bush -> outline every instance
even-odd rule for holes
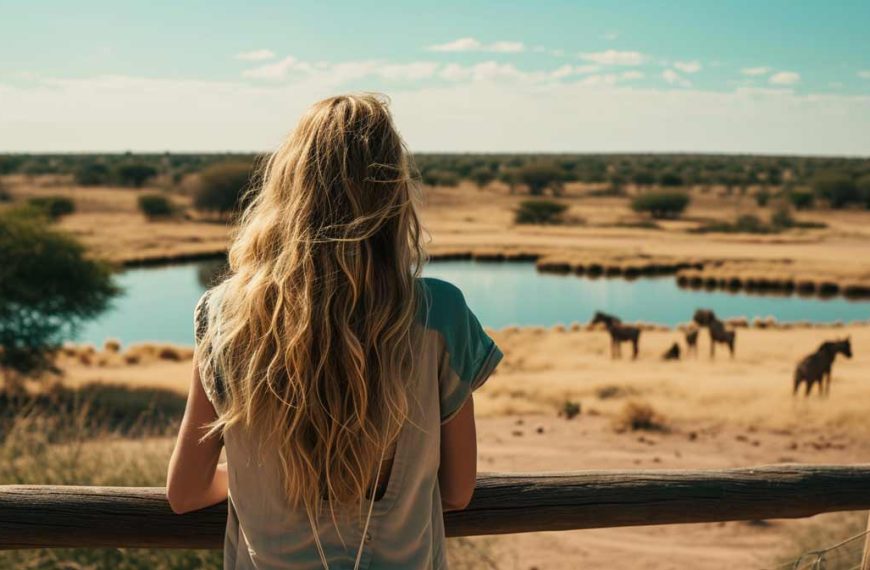
[[[428,170],[423,172],[422,177],[424,184],[432,186],[454,187],[458,185],[460,180],[459,176],[454,172],[447,170]]]
[[[547,163],[533,163],[520,168],[517,172],[517,176],[519,181],[527,186],[530,194],[537,196],[543,194],[545,190],[550,189],[554,195],[560,193],[564,175],[562,169],[553,164]]]
[[[861,199],[856,183],[849,175],[837,172],[828,172],[817,175],[813,181],[813,188],[817,196],[827,200],[832,208],[841,208],[850,204],[859,202]]]
[[[632,401],[625,404],[620,414],[614,418],[614,428],[618,431],[668,431],[664,418],[648,403]]]
[[[132,163],[119,166],[117,170],[116,175],[119,184],[123,186],[128,186],[137,188],[142,187],[147,180],[153,177],[157,174],[157,169],[147,164],[137,163]]]
[[[484,167],[480,167],[471,171],[469,178],[481,189],[491,183],[495,178],[495,174],[491,169]]]
[[[771,195],[769,191],[762,189],[755,194],[755,199],[758,206],[763,207],[767,206],[769,202]]]
[[[5,187],[1,179],[0,182],[0,203],[7,203],[12,201],[12,196]]]
[[[670,192],[662,191],[660,192],[649,192],[633,197],[631,205],[633,210],[640,213],[648,213],[653,217],[658,219],[679,217],[687,207],[690,201],[689,194],[682,192]]]
[[[35,209],[44,213],[50,220],[55,221],[66,215],[72,214],[75,210],[75,205],[73,200],[64,196],[48,196],[44,197],[35,197],[28,200],[28,204]]]
[[[515,213],[515,223],[520,224],[556,224],[561,223],[561,216],[567,209],[567,205],[548,200],[526,200],[521,202]]]
[[[770,223],[773,226],[777,228],[791,228],[795,226],[795,221],[790,210],[786,205],[782,205],[771,214]]]
[[[73,337],[80,323],[97,315],[107,307],[109,299],[117,292],[108,266],[87,257],[83,246],[70,236],[46,226],[39,217],[3,214],[0,218],[0,257],[3,261],[3,277],[0,281],[0,371],[5,371],[8,385],[11,372],[21,375],[33,374],[53,368],[53,357],[63,340]]]
[[[110,179],[110,172],[107,166],[101,163],[85,163],[78,167],[74,172],[74,179],[77,184],[83,186],[94,186],[107,184]]]
[[[741,233],[767,233],[768,230],[765,226],[764,222],[757,216],[750,214],[743,214],[737,218],[734,224],[734,231]]]
[[[243,207],[243,199],[252,181],[253,174],[252,163],[235,161],[215,164],[203,170],[201,174],[199,183],[194,195],[194,206],[200,210],[224,213],[237,211]]]
[[[156,193],[142,195],[138,197],[138,206],[140,210],[148,219],[155,219],[169,217],[175,212],[172,204],[168,197],[162,194]]]
[[[788,193],[788,198],[794,208],[798,210],[804,210],[812,208],[814,201],[814,195],[812,192],[804,190],[794,190]]]
[[[863,200],[864,204],[866,208],[870,209],[870,174],[867,174],[858,179],[857,184],[858,190]]]
[[[683,177],[679,174],[672,172],[666,172],[661,175],[659,182],[661,186],[666,187],[676,187],[683,186],[685,182]]]

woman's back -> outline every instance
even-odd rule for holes
[[[229,254],[228,278],[203,296],[195,312],[197,339],[193,388],[170,466],[167,491],[172,507],[180,513],[228,498],[230,510],[226,540],[226,568],[440,568],[444,566],[442,504],[461,509],[470,498],[476,473],[472,389],[484,381],[501,356],[455,287],[441,281],[420,278],[424,257],[410,159],[383,100],[366,95],[329,98],[314,105],[265,167],[262,181],[252,190]],[[217,465],[221,446],[226,448],[227,465]]]
[[[385,490],[375,502],[367,534],[362,536],[364,510],[355,507],[332,512],[325,504],[316,525],[331,568],[353,568],[356,545],[363,543],[360,568],[430,569],[446,567],[444,544],[443,516],[438,481],[440,437],[440,427],[459,410],[472,392],[486,380],[501,358],[501,352],[483,330],[458,289],[449,283],[436,279],[423,278],[419,282],[423,300],[417,319],[423,338],[417,358],[416,377],[407,379],[411,397],[408,417],[399,434]],[[280,465],[268,458],[260,463],[256,459],[256,442],[243,430],[229,429],[224,435],[229,471],[229,515],[224,551],[226,569],[265,568],[320,569],[322,565],[305,511],[288,506],[284,500]],[[226,395],[217,375],[216,382],[203,383],[209,398],[219,411]],[[207,293],[197,306],[196,319],[197,339],[205,329],[204,303],[221,293],[219,288]]]

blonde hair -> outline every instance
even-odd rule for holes
[[[408,384],[412,377],[419,275],[424,257],[410,158],[383,98],[369,94],[332,97],[312,105],[283,145],[268,160],[259,184],[242,216],[240,228],[229,253],[230,273],[209,308],[209,324],[197,351],[201,373],[219,375],[224,385],[225,404],[209,434],[238,425],[258,434],[260,454],[277,452],[289,504],[317,513],[323,497],[332,504],[362,501],[374,480],[383,449],[395,441],[409,410]]]

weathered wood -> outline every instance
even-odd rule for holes
[[[870,509],[870,465],[836,466],[781,465],[757,468],[708,471],[651,470],[521,474],[480,474],[473,501],[466,510],[445,515],[447,534],[461,536],[626,526],[805,517],[826,512]],[[0,486],[0,549],[46,547],[102,547],[221,548],[226,517],[226,504],[181,516],[171,513],[162,488],[19,486]]]

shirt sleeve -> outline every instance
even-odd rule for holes
[[[450,285],[448,293],[442,297],[441,306],[435,307],[442,317],[448,319],[440,329],[443,340],[443,350],[439,364],[439,390],[441,423],[445,423],[454,417],[467,401],[472,392],[484,384],[503,357],[501,350],[486,332],[458,289]]]

